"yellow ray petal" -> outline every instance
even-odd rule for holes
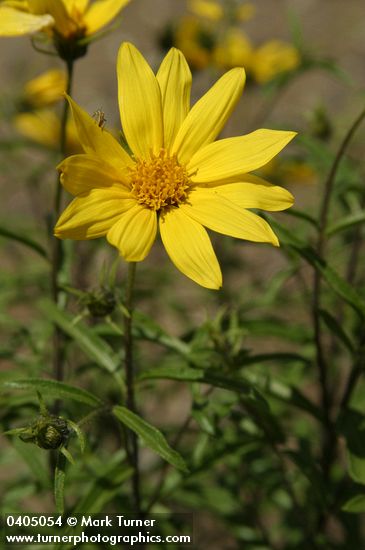
[[[76,13],[80,14],[84,13],[89,3],[89,0],[62,0],[68,12],[71,16]]]
[[[189,203],[179,206],[184,212],[199,223],[214,231],[230,236],[256,242],[267,242],[279,247],[278,239],[267,222],[255,214],[236,205],[225,197],[217,193],[214,189],[197,189],[192,192],[189,197]]]
[[[98,238],[106,234],[113,224],[115,224],[124,212],[133,207],[136,201],[130,198],[130,194],[117,185],[106,189],[94,189],[75,198],[61,215],[54,230],[55,236],[62,239],[68,239],[81,240]]]
[[[164,128],[164,146],[169,149],[172,145],[174,139],[183,121],[186,117],[189,111],[190,105],[190,95],[192,79],[191,72],[184,56],[179,50],[172,48],[165,57],[161,64],[157,74],[157,80],[160,86],[162,103]]]
[[[131,0],[99,0],[91,4],[84,16],[84,21],[87,28],[86,34],[89,35],[94,33],[109,23]]]
[[[245,71],[241,68],[236,68],[229,71],[218,80],[215,84],[193,107],[184,121],[178,133],[174,142],[172,152],[177,153],[180,163],[187,163],[196,152],[202,147],[215,139],[222,129],[237,103],[242,93],[245,81]]]
[[[132,208],[123,214],[119,220],[112,226],[107,235],[107,240],[114,246],[119,249],[121,255],[126,261],[133,262],[138,262],[144,260],[151,248],[156,237],[157,227],[157,215],[155,211],[146,208],[136,203]]]
[[[280,211],[291,207],[294,202],[294,197],[289,191],[279,186],[273,185],[258,177],[250,175],[246,175],[240,182],[214,186],[214,191],[220,195],[224,196],[233,203],[242,208],[252,208],[270,211]]]
[[[269,162],[276,155],[295,137],[296,133],[294,132],[259,129],[247,135],[219,140],[206,146],[201,149],[193,156],[188,164],[187,168],[189,172],[196,172],[191,180],[198,183],[205,183],[218,182],[227,178],[242,176],[248,172],[255,170]]]
[[[58,1],[52,0],[28,0],[28,4],[30,13],[40,15],[48,14],[52,16],[54,20],[54,25],[58,32],[66,36],[70,33],[74,32],[77,28],[77,26],[73,20],[69,16],[63,2],[59,0]]]
[[[68,96],[67,96],[72,112],[80,141],[86,153],[91,154],[95,154],[114,166],[116,170],[119,170],[121,177],[127,178],[129,172],[129,168],[133,167],[134,163],[132,159],[110,133],[98,126],[95,120],[82,109]]]
[[[119,173],[114,167],[95,155],[81,154],[71,156],[62,161],[57,168],[61,172],[60,180],[65,189],[71,194],[76,195],[87,192],[94,188],[102,188],[110,186],[117,182],[128,191],[128,187],[124,185]]]
[[[180,208],[174,208],[162,215],[159,222],[160,232],[163,244],[171,260],[178,269],[185,275],[197,283],[204,287],[212,289],[219,289],[222,285],[222,276],[219,264],[215,254],[209,237],[205,229],[198,223],[185,214]]]
[[[119,107],[124,134],[131,149],[137,158],[149,159],[151,151],[157,155],[163,145],[163,127],[161,94],[157,79],[146,61],[138,50],[131,43],[123,43],[119,50],[117,65]]]
[[[35,15],[19,11],[13,8],[2,6],[4,7],[0,7],[0,36],[19,36],[34,33],[54,24],[54,18],[50,15]]]

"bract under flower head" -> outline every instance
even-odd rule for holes
[[[181,51],[171,49],[155,75],[139,51],[132,44],[126,43],[120,47],[117,64],[120,114],[123,131],[131,153],[127,153],[112,136],[70,98],[70,104],[84,153],[67,158],[60,165],[61,181],[65,188],[76,197],[62,214],[55,228],[55,235],[60,238],[89,239],[105,236],[127,261],[138,262],[146,258],[155,240],[158,228],[166,251],[177,268],[200,285],[215,289],[222,285],[221,271],[206,229],[241,239],[278,245],[278,240],[268,223],[249,209],[282,210],[292,206],[293,198],[289,192],[248,173],[268,163],[295,136],[294,132],[261,129],[246,135],[215,141],[239,100],[246,79],[243,68],[235,68],[224,74],[201,99],[190,109],[191,72]]]

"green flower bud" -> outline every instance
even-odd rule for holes
[[[90,313],[93,317],[104,317],[111,314],[114,310],[116,305],[116,299],[114,294],[111,290],[101,287],[101,288],[93,292],[88,293],[83,300],[88,309]]]
[[[50,449],[57,449],[66,443],[71,431],[68,426],[67,421],[60,417],[50,415],[48,416],[40,416],[29,428],[25,428],[22,434],[20,434],[20,439],[26,442],[30,442],[35,443],[38,447],[49,450]]]

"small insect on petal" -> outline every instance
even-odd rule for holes
[[[92,116],[96,122],[99,127],[103,129],[105,125],[107,119],[105,118],[105,114],[102,109],[97,109],[93,114]]]

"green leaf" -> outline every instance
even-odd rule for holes
[[[72,316],[61,310],[52,302],[47,300],[41,303],[41,309],[50,319],[54,323],[65,333],[76,342],[86,355],[97,364],[108,371],[113,373],[120,367],[120,362],[109,345],[95,334],[91,328],[80,322],[74,325]]]
[[[146,445],[153,450],[169,463],[179,470],[187,472],[188,470],[184,460],[180,455],[170,447],[165,438],[159,430],[134,413],[122,406],[114,406],[113,411],[114,415],[124,424],[138,435],[139,435]]]
[[[326,233],[329,237],[337,233],[348,229],[354,226],[365,222],[365,212],[358,212],[353,214],[352,214],[341,219],[340,221],[333,224],[328,227]]]
[[[89,392],[83,389],[53,380],[34,378],[30,378],[26,379],[22,379],[5,382],[2,386],[3,389],[28,390],[32,391],[37,390],[41,391],[45,395],[51,395],[60,398],[69,399],[83,403],[92,407],[97,407],[103,404],[100,399]]]
[[[249,355],[245,358],[243,358],[241,362],[242,366],[254,364],[260,364],[260,363],[273,361],[280,364],[288,362],[300,362],[306,364],[310,364],[312,360],[298,353],[292,352],[273,352],[271,353],[260,354],[254,355]]]
[[[17,438],[16,438],[11,441],[13,446],[28,466],[34,476],[39,482],[41,484],[42,488],[47,490],[50,489],[50,480],[45,462],[46,453],[42,452],[39,448],[35,446],[31,446]]]
[[[319,310],[320,316],[327,326],[330,331],[341,341],[348,350],[352,353],[354,352],[354,347],[349,336],[347,334],[342,326],[340,325],[335,317],[327,311],[323,309]]]
[[[268,316],[266,319],[244,319],[244,326],[248,333],[253,336],[270,336],[284,339],[299,343],[306,343],[311,341],[311,334],[307,327],[299,324],[282,322],[284,320]]]
[[[63,455],[71,464],[75,464],[75,462],[72,455],[71,454],[67,449],[66,447],[60,447],[59,450],[59,452],[63,454]]]
[[[286,247],[295,251],[315,269],[320,272],[323,278],[331,288],[351,306],[363,318],[365,315],[365,302],[360,294],[344,279],[324,260],[317,255],[314,249],[299,239],[293,236],[292,232],[282,226],[270,218],[270,222],[274,228],[278,231],[281,243]]]
[[[356,455],[356,456],[365,460],[365,415],[354,409],[348,408],[341,411],[337,423],[337,429],[346,439],[347,448],[351,454]]]
[[[348,451],[347,453],[348,459],[348,471],[350,476],[354,481],[358,483],[365,484],[365,458],[360,457]]]
[[[202,431],[210,435],[210,436],[214,436],[215,434],[215,428],[214,424],[206,412],[197,408],[192,410],[191,415],[192,413],[192,416],[200,427]]]
[[[317,229],[318,229],[318,223],[316,219],[307,213],[303,211],[291,208],[285,212],[285,215],[288,215],[302,220],[307,222]]]
[[[125,453],[118,451],[110,458],[109,462],[102,461],[93,469],[93,474],[90,478],[91,483],[76,505],[73,509],[73,514],[98,513],[118,494],[120,494],[122,484],[133,475],[133,469],[127,464],[125,464]]]
[[[64,494],[65,476],[66,458],[62,453],[58,452],[57,458],[57,462],[55,470],[54,485],[54,493],[56,509],[57,513],[63,515],[64,511]]]
[[[321,471],[320,470],[313,458],[307,449],[300,449],[297,451],[284,451],[285,455],[296,465],[303,475],[307,478],[311,485],[312,491],[318,503],[321,507],[325,507],[326,503],[326,487],[323,480]]]
[[[46,251],[40,244],[33,240],[23,234],[18,234],[14,232],[3,227],[0,227],[0,236],[9,239],[13,240],[22,244],[30,248],[39,255],[48,261],[48,256]]]
[[[150,369],[139,376],[139,380],[152,379],[165,379],[178,380],[190,382],[199,382],[235,392],[250,394],[255,392],[255,390],[250,382],[240,377],[229,377],[213,372],[197,368],[193,368],[184,366],[174,367],[167,366]]]
[[[323,414],[319,407],[318,407],[307,398],[296,388],[290,385],[285,384],[279,380],[271,378],[267,376],[258,375],[257,373],[248,373],[248,379],[266,394],[283,402],[289,405],[292,405],[312,415],[313,417],[322,422],[324,421]]]
[[[83,453],[85,449],[85,438],[84,434],[78,425],[78,424],[75,423],[69,420],[68,419],[68,423],[75,432],[76,435],[79,441],[81,452]]]
[[[168,334],[152,319],[148,316],[135,310],[134,315],[133,329],[136,337],[145,339],[149,341],[155,342],[167,348],[175,351],[183,355],[188,355],[190,351],[190,346],[183,341]]]
[[[353,497],[349,500],[342,506],[342,510],[346,512],[353,513],[364,513],[365,511],[365,494],[360,494]]]

